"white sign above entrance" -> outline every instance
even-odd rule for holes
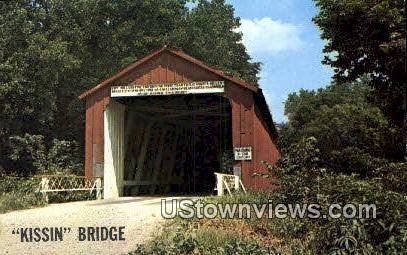
[[[131,96],[135,97],[140,96],[148,96],[171,95],[192,94],[215,93],[223,93],[225,90],[225,86],[224,81],[199,81],[195,82],[188,82],[174,83],[158,84],[138,85],[114,86],[111,89],[111,97],[127,97]]]
[[[235,147],[234,150],[234,156],[235,160],[252,160],[252,147],[250,146],[246,146],[248,147]]]

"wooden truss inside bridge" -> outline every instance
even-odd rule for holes
[[[117,101],[126,106],[124,132],[124,168],[123,185],[124,195],[164,193],[173,192],[212,192],[215,186],[215,179],[214,172],[220,171],[225,156],[231,149],[230,118],[230,107],[228,101],[218,95],[181,95],[183,96],[122,98]]]

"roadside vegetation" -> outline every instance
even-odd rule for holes
[[[41,194],[34,192],[39,186],[40,179],[35,177],[29,178],[22,178],[6,176],[1,176],[0,183],[0,213],[4,213],[8,211],[24,209],[41,206],[46,204],[45,200],[43,199]]]
[[[17,136],[10,137],[10,145],[11,151],[10,158],[15,161],[23,162],[29,171],[22,171],[15,173],[6,172],[5,170],[0,169],[0,213],[16,210],[32,208],[46,205],[47,203],[44,197],[39,191],[41,179],[41,175],[71,175],[73,176],[82,174],[78,170],[82,170],[77,144],[73,142],[54,139],[48,150],[43,136],[25,134],[23,137]],[[49,202],[64,202],[91,199],[94,195],[81,191],[74,192],[61,192],[49,194]]]
[[[330,172],[325,168],[310,168],[310,164],[315,166],[316,162],[310,159],[316,159],[318,153],[315,144],[315,138],[300,141],[282,161],[287,162],[277,167],[270,167],[270,175],[277,180],[276,189],[266,192],[256,192],[220,197],[206,197],[203,201],[214,203],[242,203],[269,204],[271,199],[273,204],[319,204],[323,209],[321,214],[327,214],[328,204],[375,204],[377,208],[377,218],[362,219],[330,218],[293,218],[289,216],[283,219],[274,217],[270,219],[267,214],[261,219],[254,218],[246,219],[197,219],[187,220],[179,219],[169,225],[164,233],[157,239],[146,246],[141,247],[133,254],[213,254],[214,250],[218,254],[273,254],[277,253],[288,254],[403,254],[407,249],[407,211],[406,206],[407,186],[407,165],[403,163],[385,165],[371,177],[363,177],[359,175]],[[306,155],[305,158],[296,156],[293,163],[292,155]]]
[[[0,213],[5,213],[10,211],[34,208],[44,206],[50,203],[57,203],[87,200],[94,200],[96,195],[94,190],[91,194],[89,191],[59,192],[48,193],[48,203],[41,192],[39,192],[41,176],[37,175],[29,177],[14,176],[6,175],[8,176],[0,175]]]
[[[140,245],[137,250],[129,254],[216,254],[273,254],[277,251],[272,247],[267,247],[262,245],[256,241],[246,236],[244,232],[237,234],[236,229],[222,229],[218,227],[213,227],[197,220],[176,220],[168,224],[162,235],[146,245]]]
[[[261,219],[254,218],[254,212],[251,219],[208,219],[178,220],[171,224],[162,236],[148,245],[140,248],[136,253],[147,254],[211,254],[216,250],[218,254],[262,254],[266,253],[301,254],[401,254],[407,250],[407,163],[386,156],[397,134],[378,108],[367,101],[371,92],[366,80],[340,85],[335,84],[316,91],[302,91],[290,95],[285,107],[290,120],[281,130],[279,141],[282,157],[277,165],[267,165],[269,174],[255,174],[252,178],[272,178],[274,182],[274,190],[219,197],[205,197],[204,201],[218,204],[235,203],[275,204],[319,204],[322,209],[321,214],[328,214],[329,204],[376,204],[376,219],[370,218],[293,218],[289,216],[283,219],[265,216]]]

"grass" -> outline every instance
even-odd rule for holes
[[[0,213],[3,213],[15,210],[28,209],[43,206],[47,204],[41,193],[38,192],[39,182],[40,184],[40,178],[36,176],[26,178],[6,176],[0,176]],[[95,191],[91,194],[87,191],[76,191],[74,192],[57,192],[49,193],[49,202],[54,203],[88,200],[94,199],[95,195]]]
[[[0,176],[0,213],[4,213],[9,211],[32,208],[45,205],[46,203],[41,194],[37,193],[36,190],[39,184],[40,179],[36,177],[28,178],[21,178],[4,176]]]
[[[279,240],[271,235],[268,231],[262,220],[224,219],[192,219],[188,220],[177,218],[167,225],[163,233],[154,240],[147,244],[141,246],[131,254],[237,254],[279,254],[279,249],[274,247],[281,247]],[[245,194],[237,194],[234,196],[224,196],[220,197],[214,196],[208,196],[203,198],[203,203],[267,203],[269,196],[269,192],[253,192]]]
[[[331,200],[336,201],[340,196],[341,201],[350,201],[354,203],[366,203],[373,199],[379,208],[387,208],[381,212],[378,219],[349,219],[341,218],[337,219],[283,218],[269,218],[265,214],[262,219],[253,218],[245,219],[177,219],[168,225],[164,233],[159,237],[147,245],[141,246],[132,254],[274,254],[278,253],[287,254],[397,254],[406,250],[407,231],[405,217],[405,204],[402,195],[383,190],[378,193],[379,185],[375,182],[371,183],[367,181],[354,180],[350,177],[337,176],[333,179],[327,178],[318,189],[323,196],[310,195],[306,198],[326,206],[327,201],[319,201],[329,195]],[[219,197],[213,196],[203,197],[204,203],[267,203],[271,200],[287,203],[296,203],[291,197],[286,197],[286,193],[255,192],[251,193]],[[302,189],[297,189],[293,195],[300,194]]]
[[[205,224],[203,221],[193,220],[188,220],[176,219],[166,226],[163,234],[151,242],[145,245],[139,246],[139,248],[131,254],[218,254],[222,255],[237,254],[277,254],[277,252],[274,248],[263,245],[255,240],[234,232],[228,229],[222,229],[209,224]]]

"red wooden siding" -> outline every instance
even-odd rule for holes
[[[86,100],[86,116],[85,139],[85,177],[93,177],[93,169],[95,165],[99,164],[103,164],[104,154],[104,110],[109,101],[110,97],[110,89],[106,88],[98,91]]]
[[[172,56],[170,54],[165,52],[151,60],[142,64],[135,70],[124,76],[115,82],[114,85],[124,85],[132,82],[139,85],[148,84],[161,83],[182,82],[208,80],[219,80],[219,76],[192,64],[186,60]]]
[[[253,130],[253,118],[254,100],[251,92],[241,87],[235,86],[231,83],[227,83],[227,87],[226,94],[230,101],[232,112],[232,133],[233,147],[252,146],[254,141]],[[242,176],[242,180],[246,187],[252,187],[252,166],[251,161],[236,161],[235,166],[241,167]]]
[[[260,173],[269,173],[265,165],[261,161],[265,161],[271,164],[276,163],[280,156],[280,155],[274,143],[269,131],[264,127],[268,127],[267,126],[256,104],[254,111],[254,126],[253,128],[254,132],[253,155],[253,168],[255,172]],[[255,181],[252,187],[255,189],[261,189],[272,186],[272,179],[267,179],[260,177],[253,178]]]

